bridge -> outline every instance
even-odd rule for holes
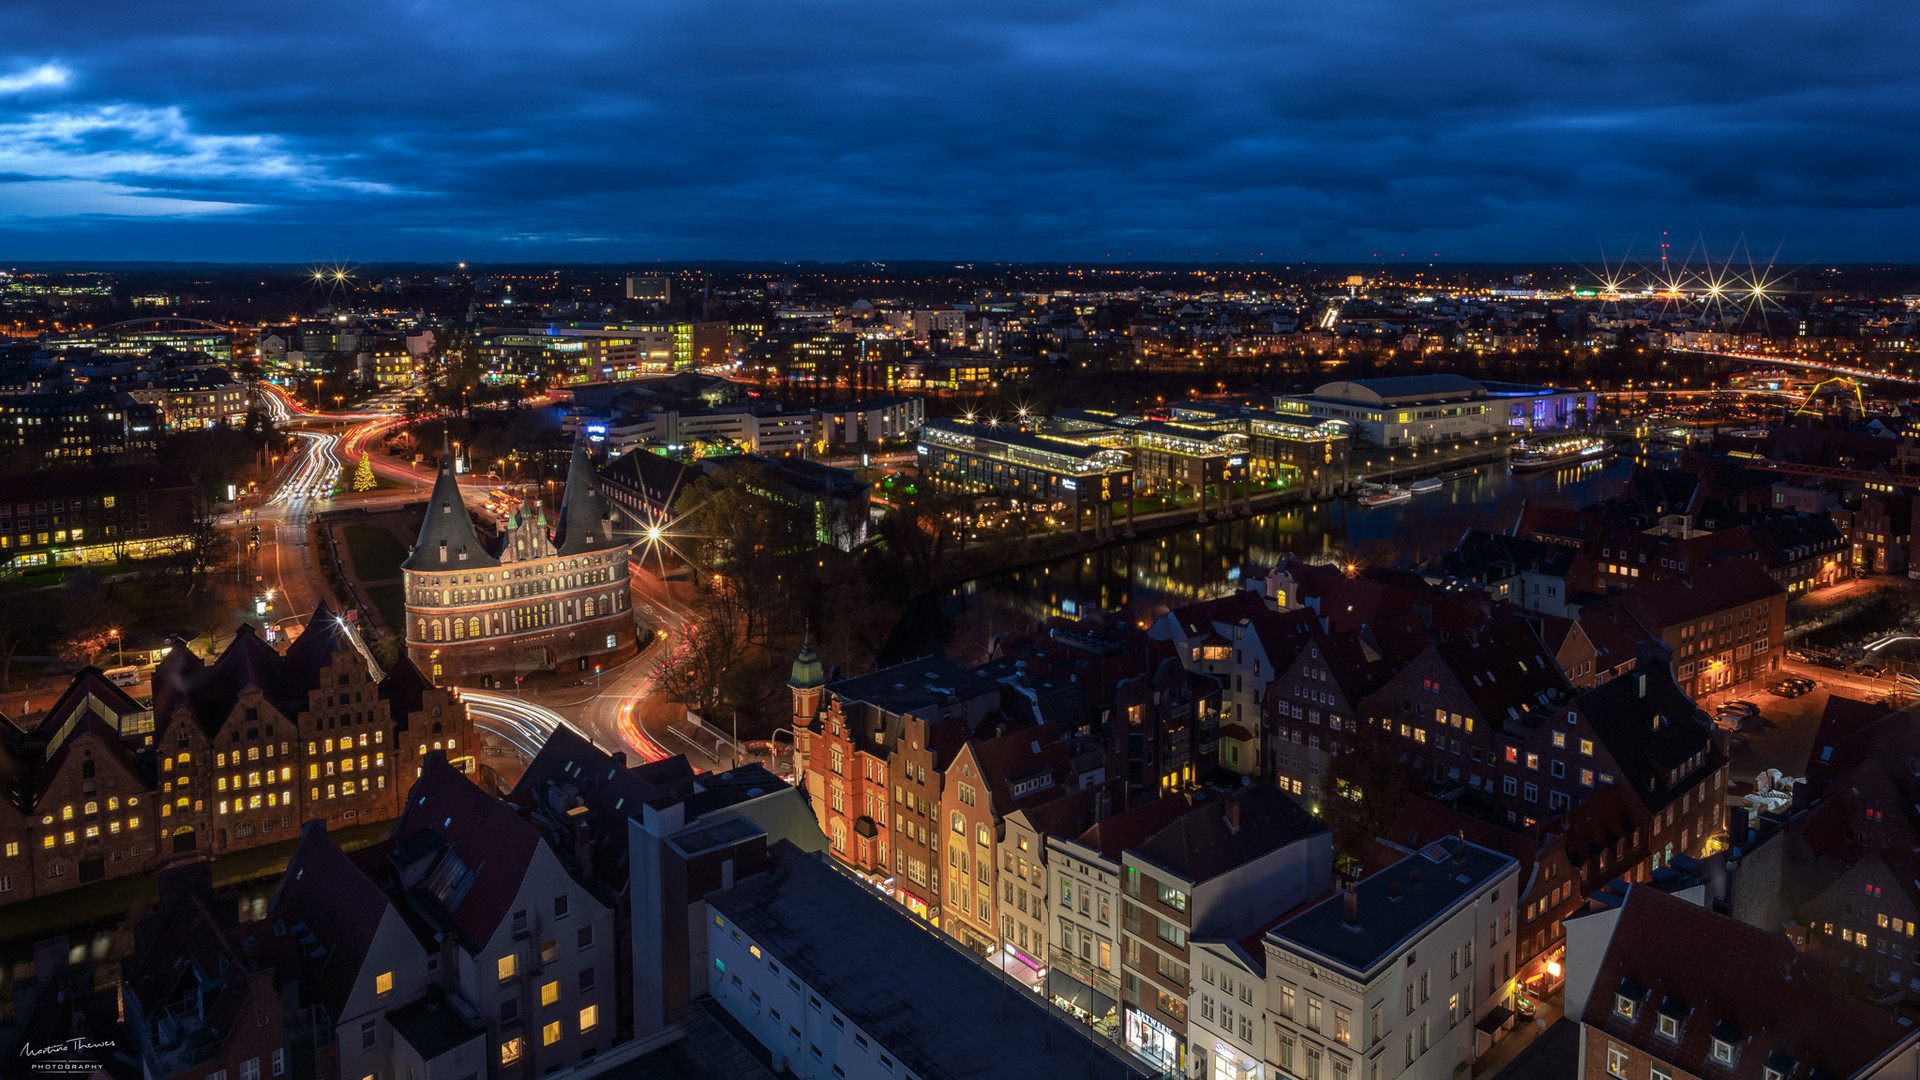
[[[173,316],[160,316],[130,320],[96,328],[100,331],[153,332],[179,332],[199,330],[234,333],[238,328],[205,320]]]

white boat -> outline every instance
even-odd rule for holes
[[[1610,449],[1604,440],[1589,436],[1523,447],[1510,461],[1513,471],[1527,471],[1551,468],[1604,458]]]
[[[1370,508],[1385,506],[1409,501],[1413,498],[1411,491],[1395,486],[1391,486],[1386,490],[1377,494],[1362,497],[1359,501],[1363,507]]]
[[[1423,494],[1439,490],[1445,486],[1445,482],[1438,478],[1429,477],[1412,482],[1408,487],[1408,491],[1413,494]]]

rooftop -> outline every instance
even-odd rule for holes
[[[784,841],[769,849],[769,870],[708,898],[711,908],[770,953],[922,1080],[961,1078],[1143,1077],[1147,1074],[1068,1021],[1055,1018],[1027,993],[1014,989],[860,883]],[[935,1015],[944,1021],[936,1026],[922,1021]],[[952,1039],[951,1031],[966,1031],[965,1040]]]
[[[1270,931],[1268,941],[1286,950],[1311,953],[1349,970],[1364,980],[1385,963],[1394,961],[1407,943],[1456,907],[1490,886],[1496,879],[1517,867],[1517,860],[1455,837],[1444,837],[1361,879],[1354,887],[1358,895],[1358,921],[1350,925],[1345,918],[1343,895],[1337,893]]]

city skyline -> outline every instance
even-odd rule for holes
[[[1663,231],[1675,260],[1804,263],[1904,260],[1920,237],[1903,184],[1920,85],[1897,51],[1920,19],[1912,10],[1865,2],[1808,11],[1773,3],[1743,9],[1461,5],[1424,12],[1377,4],[1287,13],[1220,2],[1171,11],[1151,6],[976,7],[908,16],[856,3],[819,11],[749,5],[526,13],[499,6],[331,11],[199,8],[189,16],[127,6],[78,25],[50,4],[23,4],[0,16],[0,250],[13,259],[274,261],[824,259],[1351,262],[1595,261],[1657,257]]]

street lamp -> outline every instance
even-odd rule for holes
[[[124,653],[122,639],[122,632],[117,628],[110,630],[110,635],[116,644],[117,664],[124,665]]]

